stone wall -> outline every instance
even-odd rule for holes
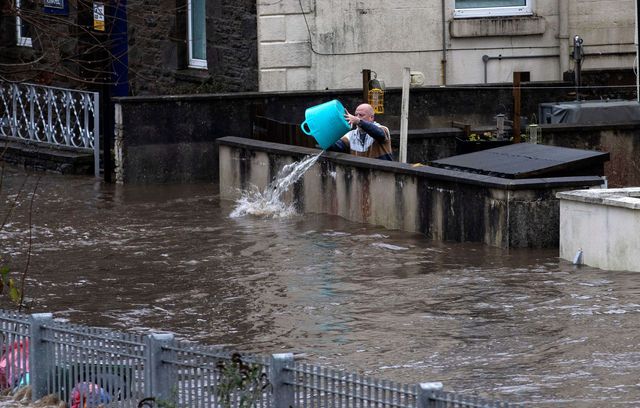
[[[134,95],[163,95],[193,93],[257,91],[257,36],[255,2],[247,0],[238,1],[224,0],[207,1],[206,33],[207,37],[207,69],[188,68],[187,29],[186,0],[129,0],[128,6],[129,32],[129,59],[131,88]]]
[[[604,125],[541,125],[541,135],[539,140],[545,144],[556,146],[610,152],[610,160],[605,163],[604,171],[610,187],[617,187],[640,186],[640,122],[635,123]]]
[[[254,91],[258,89],[257,68],[257,37],[256,2],[248,0],[207,0],[207,69],[188,68],[187,29],[187,11],[186,0],[128,0],[127,5],[127,34],[130,92],[134,95],[196,94],[200,93]],[[108,47],[108,41],[103,34],[95,31],[86,32],[82,27],[91,25],[91,21],[81,21],[86,16],[89,5],[82,3],[84,10],[81,17],[73,3],[68,14],[56,19],[55,28],[49,14],[37,14],[40,21],[37,25],[42,32],[33,35],[35,47],[16,47],[15,18],[3,9],[0,22],[0,63],[8,64],[34,60],[39,62],[29,66],[21,65],[15,68],[8,65],[0,66],[0,74],[7,79],[83,89],[105,81],[91,79],[98,74],[111,71],[94,62],[90,65],[76,63],[88,56],[87,48],[96,40]],[[96,55],[93,59],[107,63],[108,57]],[[39,60],[43,50],[51,55]]]
[[[173,161],[166,162],[157,157],[149,156],[159,145],[207,143],[206,151],[212,151],[217,137],[228,136],[252,137],[252,114],[260,110],[262,116],[289,123],[303,123],[306,108],[333,99],[339,99],[351,112],[362,100],[362,92],[356,90],[279,93],[245,93],[150,97],[115,98],[122,109],[122,124],[124,128],[123,139],[124,158],[123,167],[124,182],[159,182],[175,180],[187,180],[191,177],[200,180],[215,180],[217,176],[217,156],[207,157],[207,162],[214,166],[205,173],[199,173],[200,163],[188,164],[193,157],[172,156],[171,159],[185,164],[181,171],[186,171],[191,166],[190,176],[177,173]],[[473,125],[495,125],[496,113],[512,112],[513,100],[510,86],[503,87],[486,87],[482,86],[447,88],[423,87],[412,89],[410,97],[409,126],[412,131],[408,156],[409,162],[422,162],[450,156],[454,152],[455,136],[462,136],[462,132],[450,128],[452,120]],[[522,116],[536,118],[539,103],[544,102],[570,99],[566,89],[558,88],[556,83],[540,84],[523,89]],[[400,127],[401,89],[389,89],[385,94],[385,114],[376,116],[377,120],[390,128],[396,136]],[[126,155],[134,145],[138,155]],[[431,128],[448,128],[442,135],[440,130],[423,130]],[[179,155],[179,150],[173,149],[172,154]],[[619,88],[620,95],[627,88]],[[579,133],[571,137],[579,138]],[[613,92],[611,87],[606,92]]]
[[[354,221],[425,234],[430,239],[443,241],[478,242],[504,248],[541,247],[558,247],[558,203],[555,192],[600,185],[602,181],[600,177],[573,177],[515,180],[504,179],[424,166],[416,167],[406,164],[357,157],[326,151],[320,158],[287,193],[284,199],[294,204],[299,211],[332,214]],[[233,137],[219,138],[219,181],[221,198],[235,199],[251,185],[264,189],[282,167],[306,156],[318,154],[316,149],[288,146]]]
[[[226,92],[242,92],[258,90],[256,0],[208,0],[207,5],[207,57],[209,70],[213,83]]]

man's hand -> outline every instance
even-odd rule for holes
[[[345,110],[346,113],[344,115],[345,120],[352,126],[359,126],[360,124],[361,119],[351,114],[347,111]]]

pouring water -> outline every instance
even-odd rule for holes
[[[240,198],[236,202],[236,206],[229,216],[233,218],[249,215],[278,218],[292,216],[296,211],[293,204],[287,204],[282,201],[283,194],[313,165],[324,152],[324,150],[314,156],[308,156],[303,160],[286,165],[279,171],[275,179],[261,191],[255,186],[251,186],[251,189],[243,192]]]

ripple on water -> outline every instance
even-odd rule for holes
[[[167,331],[187,339],[263,353],[291,351],[306,356],[304,361],[413,384],[425,381],[443,381],[447,390],[528,403],[534,407],[577,406],[605,406],[609,400],[622,407],[636,407],[640,398],[638,345],[640,273],[608,272],[582,266],[579,270],[557,258],[557,250],[502,250],[481,245],[431,242],[419,235],[348,222],[339,217],[310,214],[281,218],[250,216],[229,218],[237,203],[220,200],[210,186],[108,186],[79,178],[45,175],[39,191],[27,292],[34,300],[34,311],[53,311],[56,316],[73,322],[130,331]],[[17,271],[22,270],[28,235],[26,201],[0,235],[2,251]],[[17,189],[22,178],[9,176],[2,188]]]

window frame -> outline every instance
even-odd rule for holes
[[[16,0],[15,4],[17,13],[15,22],[16,24],[16,45],[23,47],[32,47],[32,37],[27,37],[22,35],[22,31],[27,25],[20,16],[21,12],[21,0]]]
[[[468,18],[491,17],[525,16],[529,15],[533,15],[534,1],[536,0],[525,0],[525,6],[519,6],[488,7],[468,8],[455,8],[455,0],[454,1],[454,18]]]
[[[188,65],[190,68],[203,69],[207,69],[207,59],[195,58],[193,55],[193,10],[192,6],[193,0],[187,0],[187,10],[188,8],[187,17],[187,35],[188,43],[187,41],[188,53]],[[201,16],[205,21],[205,45],[206,43],[206,16]],[[205,56],[206,54],[206,48],[205,50]]]

